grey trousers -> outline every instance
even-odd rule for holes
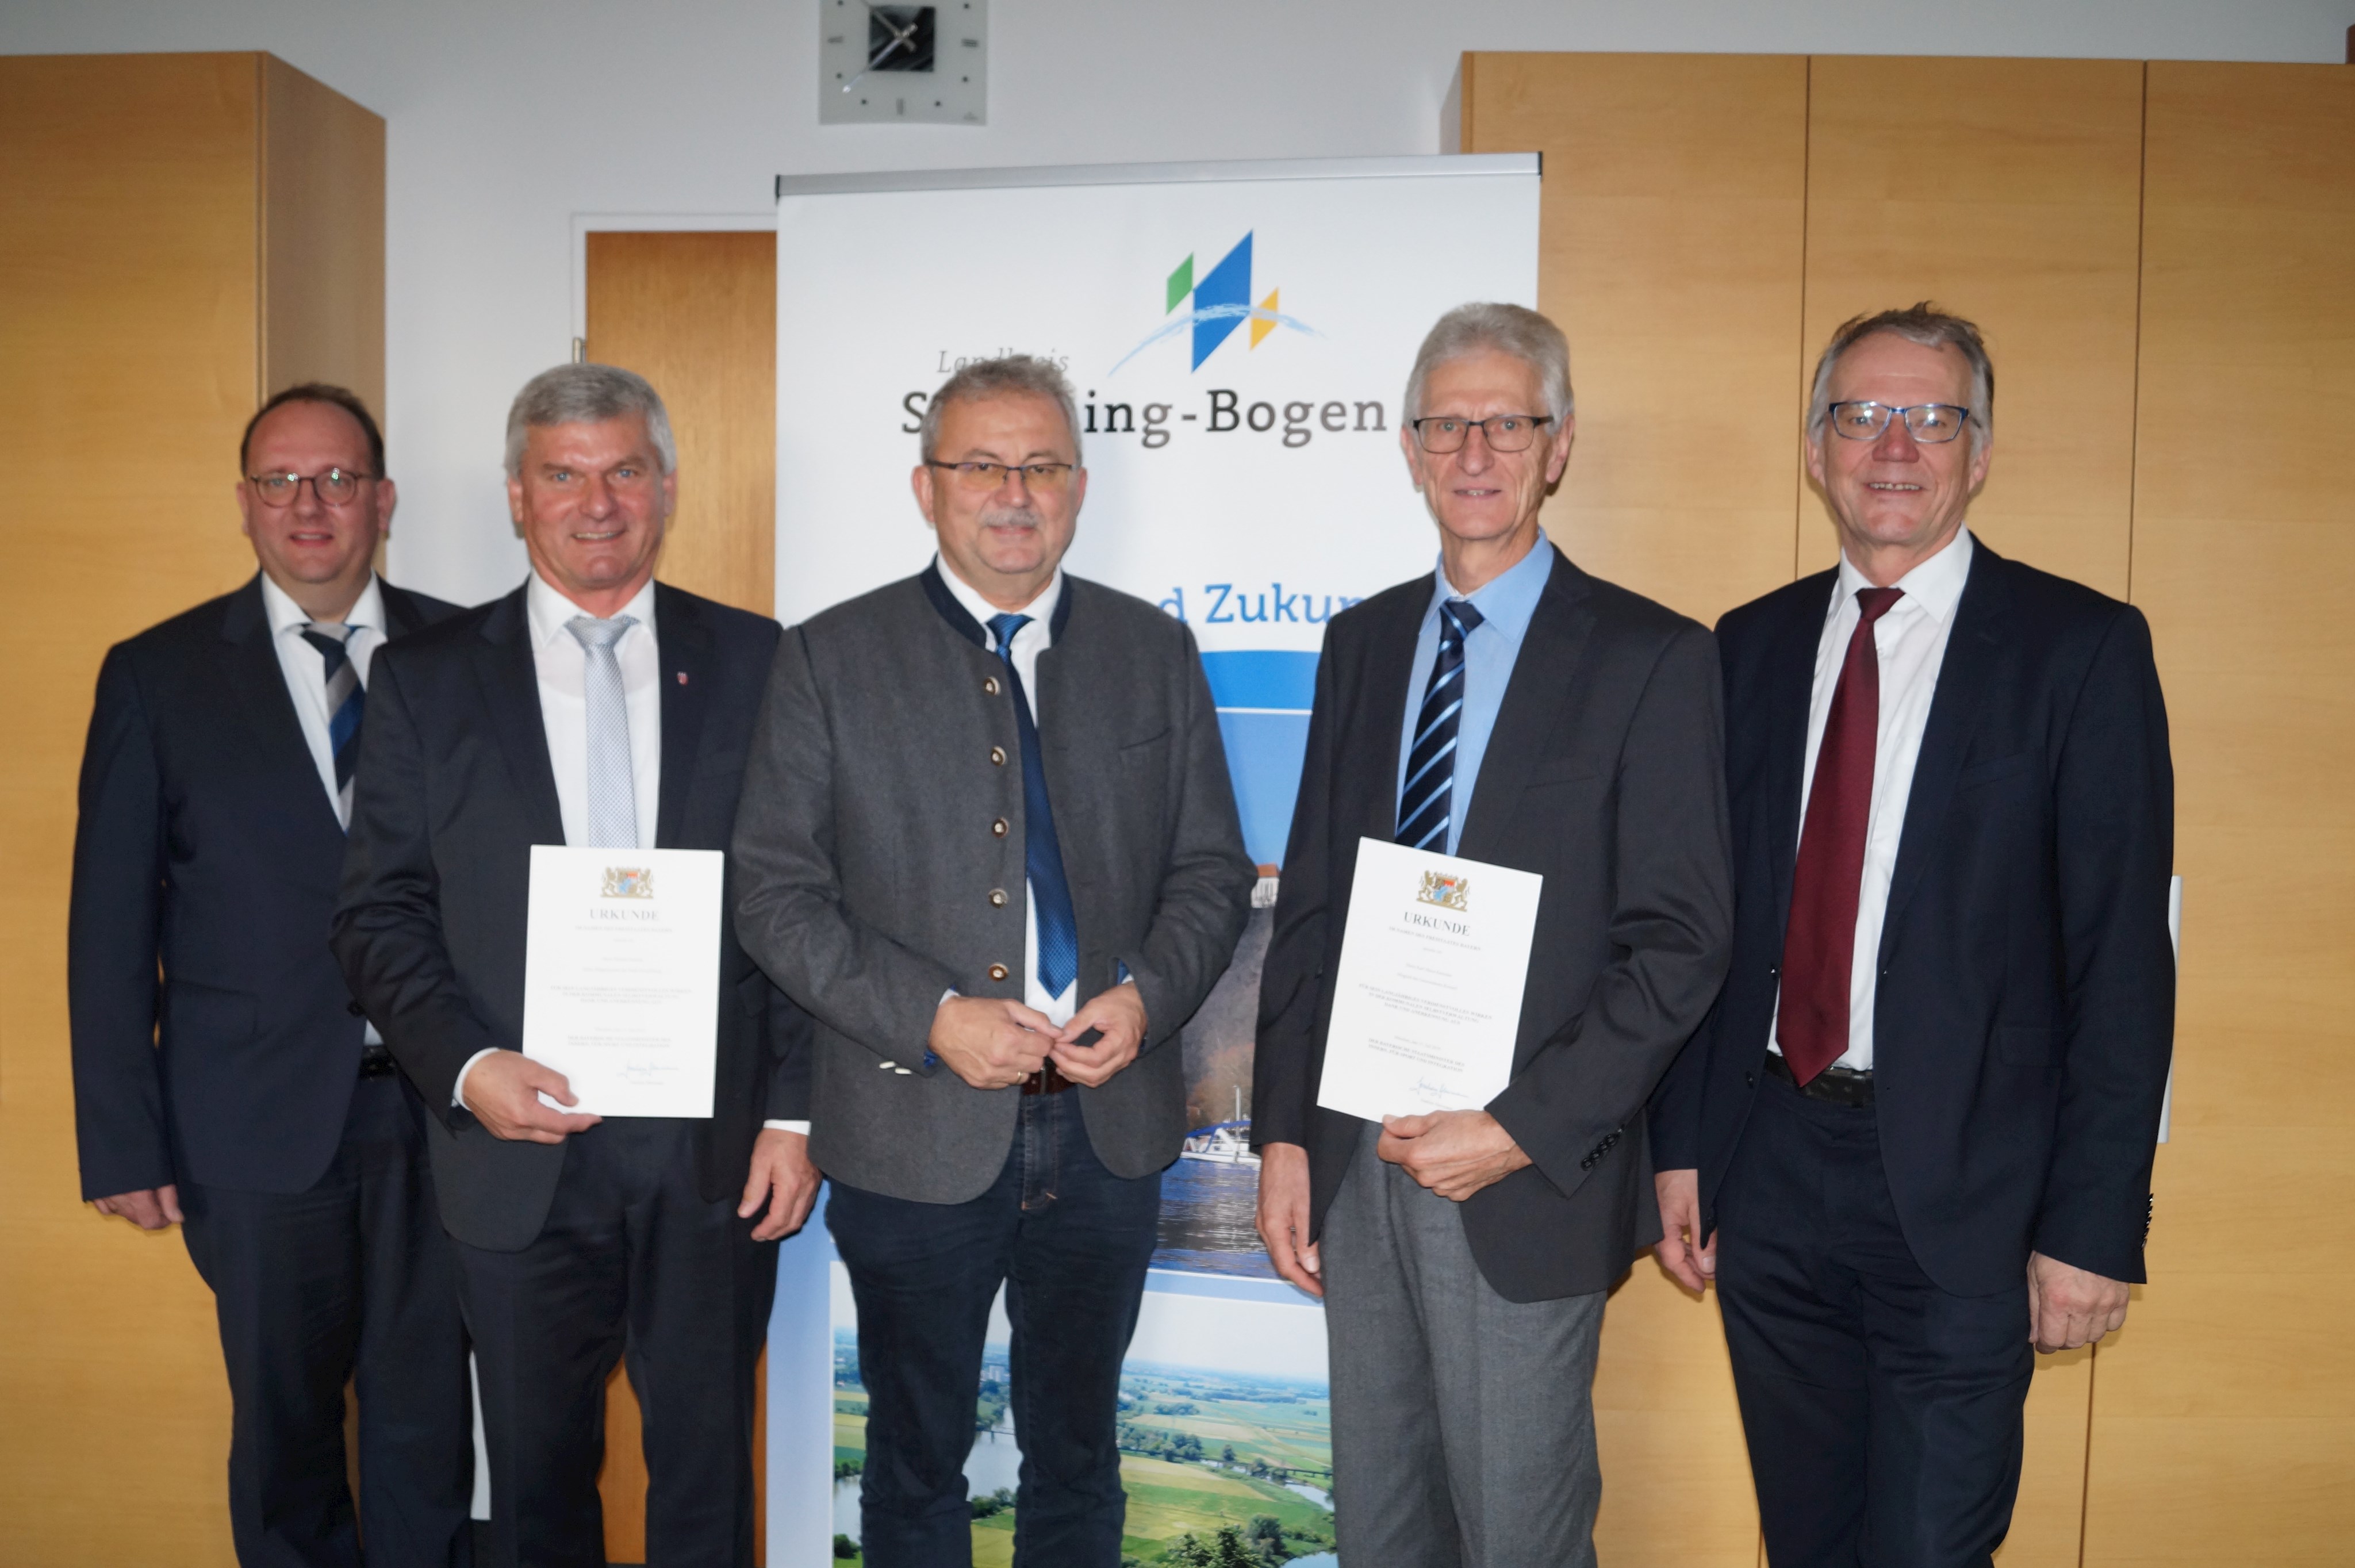
[[[1526,1304],[1508,1302],[1486,1283],[1473,1259],[1455,1202],[1429,1191],[1374,1153],[1380,1127],[1370,1124],[1323,1227],[1321,1245],[1330,1365],[1337,1553],[1345,1563],[1423,1568],[1590,1568],[1596,1561],[1591,1534],[1602,1494],[1591,1398],[1605,1294]]]

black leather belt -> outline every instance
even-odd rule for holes
[[[361,1078],[390,1077],[398,1074],[399,1068],[388,1047],[380,1045],[364,1046],[359,1074]]]
[[[1834,1065],[1826,1068],[1805,1085],[1798,1084],[1787,1061],[1778,1052],[1769,1051],[1765,1059],[1767,1072],[1809,1098],[1850,1108],[1872,1107],[1875,1096],[1873,1074],[1869,1071],[1859,1071]]]
[[[1039,1071],[1024,1079],[1021,1087],[1021,1093],[1026,1095],[1060,1093],[1075,1086],[1074,1082],[1062,1074],[1050,1059],[1043,1064]]]

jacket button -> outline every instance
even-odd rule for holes
[[[988,901],[993,907],[1003,908],[1007,904],[1007,894],[1004,889],[992,889],[988,894]]]
[[[1000,688],[1000,684],[997,678],[994,675],[985,677],[982,688],[986,695],[994,697],[999,694]]]
[[[1745,1072],[1744,1076],[1745,1087],[1754,1087],[1757,1081],[1757,1074],[1753,1072]]]
[[[993,836],[1000,837],[1006,837],[1009,830],[1009,825],[1005,818],[1001,817],[994,820],[991,828]]]
[[[993,745],[990,749],[990,760],[993,765],[1003,766],[1007,760],[1007,753],[1003,747]]]
[[[994,964],[988,966],[987,975],[992,981],[1002,982],[1007,979],[1010,973],[1007,965],[1000,964]]]
[[[1779,976],[1779,967],[1770,965],[1766,972],[1768,978],[1775,978]]]

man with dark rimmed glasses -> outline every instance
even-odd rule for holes
[[[1046,362],[1017,355],[966,367],[939,389],[923,418],[912,488],[939,550],[924,572],[826,611],[783,636],[752,748],[734,845],[738,930],[748,953],[817,1020],[810,1151],[833,1185],[826,1220],[850,1277],[868,1406],[859,1544],[875,1568],[937,1568],[971,1563],[972,1527],[965,1477],[991,1304],[1003,1282],[1012,1330],[1012,1412],[1022,1452],[1013,1560],[1034,1568],[1116,1568],[1125,1510],[1116,1437],[1118,1381],[1156,1239],[1161,1171],[1178,1156],[1186,1125],[1181,1030],[1231,959],[1252,890],[1210,693],[1189,631],[1148,603],[1062,572],[1087,484],[1069,384]]]
[[[441,1567],[468,1562],[473,1460],[465,1346],[448,1244],[435,1210],[420,1104],[350,995],[326,945],[350,816],[355,762],[374,656],[388,640],[453,614],[455,607],[393,587],[372,571],[397,499],[376,421],[357,395],[313,383],[279,392],[251,420],[241,443],[238,502],[261,571],[244,586],[115,645],[102,666],[81,780],[69,935],[69,992],[82,1191],[100,1210],[154,1231],[176,1222],[216,1302],[232,1403],[229,1519],[241,1563],[358,1564],[361,1552],[344,1437],[346,1380],[358,1391],[359,1500],[370,1563]]]
[[[1652,1115],[1666,1269],[1691,1290],[1718,1290],[1769,1556],[1775,1564],[1985,1565],[2006,1535],[2021,1472],[2022,1410],[2037,1352],[2079,1349],[2121,1325],[2143,1265],[2155,1139],[2170,1052],[2174,980],[2168,922],[2173,776],[2148,628],[2135,608],[1998,555],[1965,522],[1992,461],[1992,365],[1977,327],[1924,304],[1843,325],[1819,358],[1806,436],[1806,463],[1838,530],[1839,564],[1730,613],[1721,621],[1737,897],[1733,959],[1721,1001],[1657,1095]]]

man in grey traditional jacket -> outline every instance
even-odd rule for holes
[[[1003,1282],[1013,1331],[1014,1413],[1025,1458],[1015,1530],[1017,1563],[1114,1568],[1125,1517],[1114,1429],[1118,1379],[1155,1241],[1160,1173],[1178,1154],[1186,1123],[1180,1031],[1227,965],[1243,925],[1255,869],[1244,853],[1213,704],[1189,631],[1149,604],[1060,571],[1086,488],[1071,388],[1047,363],[1019,356],[967,366],[928,405],[912,485],[940,549],[927,571],[826,612],[783,636],[748,767],[736,837],[738,933],[748,953],[817,1020],[811,1154],[834,1182],[826,1219],[852,1280],[868,1403],[861,1546],[874,1568],[969,1563],[971,1525],[964,1477],[991,1302]]]

